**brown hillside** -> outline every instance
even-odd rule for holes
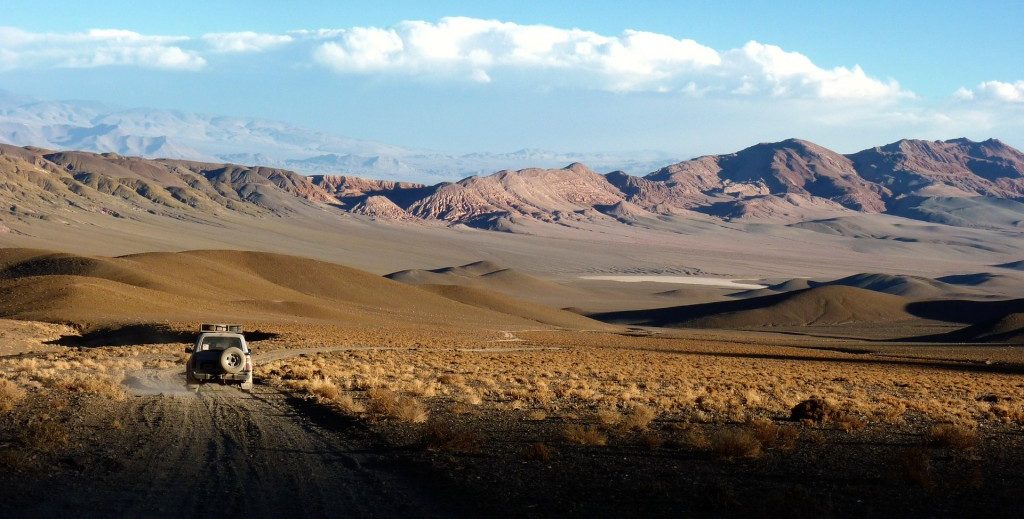
[[[341,265],[278,254],[235,251],[195,251],[175,253],[148,253],[115,258],[89,257],[21,249],[7,249],[0,253],[0,317],[76,323],[86,327],[108,323],[163,321],[192,321],[217,318],[245,321],[329,320],[334,323],[391,326],[442,324],[458,326],[528,326],[532,321],[460,303],[448,298]]]

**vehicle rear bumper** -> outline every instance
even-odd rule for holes
[[[193,372],[190,377],[197,382],[221,382],[225,383],[232,382],[236,382],[241,383],[250,380],[251,374],[246,372],[235,374],[219,374],[197,373]]]

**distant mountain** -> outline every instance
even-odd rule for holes
[[[374,180],[348,175],[302,175],[285,168],[173,159],[156,159],[0,145],[4,186],[12,200],[32,201],[25,207],[109,207],[129,205],[133,210],[216,211],[227,210],[255,214],[288,214],[306,207],[405,221],[430,220],[494,230],[521,231],[523,224],[555,224],[575,228],[596,222],[654,227],[675,219],[735,220],[756,223],[834,222],[846,215],[881,213],[956,226],[986,228],[1018,232],[1024,228],[1024,204],[1019,195],[1024,177],[1022,153],[997,141],[904,141],[845,156],[806,141],[792,139],[780,142],[759,144],[732,154],[700,157],[664,167],[641,177],[618,171],[603,175],[578,162],[565,167],[510,170],[434,184]],[[325,163],[337,163],[343,156],[322,158]],[[153,140],[154,146],[169,147],[168,142]],[[96,194],[115,196],[116,202]]]
[[[88,101],[43,101],[0,91],[0,143],[60,150],[72,150],[135,156],[235,163],[288,169],[307,174],[343,174],[429,182],[450,181],[503,169],[516,169],[530,166],[559,167],[571,162],[584,161],[605,171],[617,169],[642,174],[669,161],[669,156],[656,152],[611,154],[589,153],[561,153],[543,150],[521,150],[510,153],[479,153],[461,154],[412,149],[376,142],[341,137],[280,122],[261,119],[207,115],[173,110],[126,109]]]

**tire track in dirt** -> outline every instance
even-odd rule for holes
[[[202,517],[359,516],[452,516],[452,510],[430,494],[425,483],[393,459],[370,431],[357,422],[336,415],[313,417],[301,402],[280,391],[258,383],[250,393],[228,386],[203,386],[197,393],[176,391],[168,393],[143,392],[131,398],[122,413],[123,431],[111,431],[109,444],[100,446],[72,481],[59,481],[61,492],[54,495],[51,481],[41,486],[39,499],[29,499],[35,505],[17,512],[24,516],[63,515],[85,511],[92,516]],[[169,369],[149,370],[136,378],[157,389],[184,382],[180,365]],[[294,350],[265,356],[263,362],[321,350]]]

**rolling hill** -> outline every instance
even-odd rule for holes
[[[547,325],[593,327],[597,324],[581,317],[531,303],[524,303],[479,289],[455,297],[417,288],[345,266],[292,256],[244,251],[200,251],[137,254],[119,257],[92,257],[25,249],[1,249],[0,254],[0,316],[7,318],[72,323],[84,328],[117,323],[192,321],[215,319],[249,322],[310,320],[376,326],[450,325],[475,327],[530,326]]]

